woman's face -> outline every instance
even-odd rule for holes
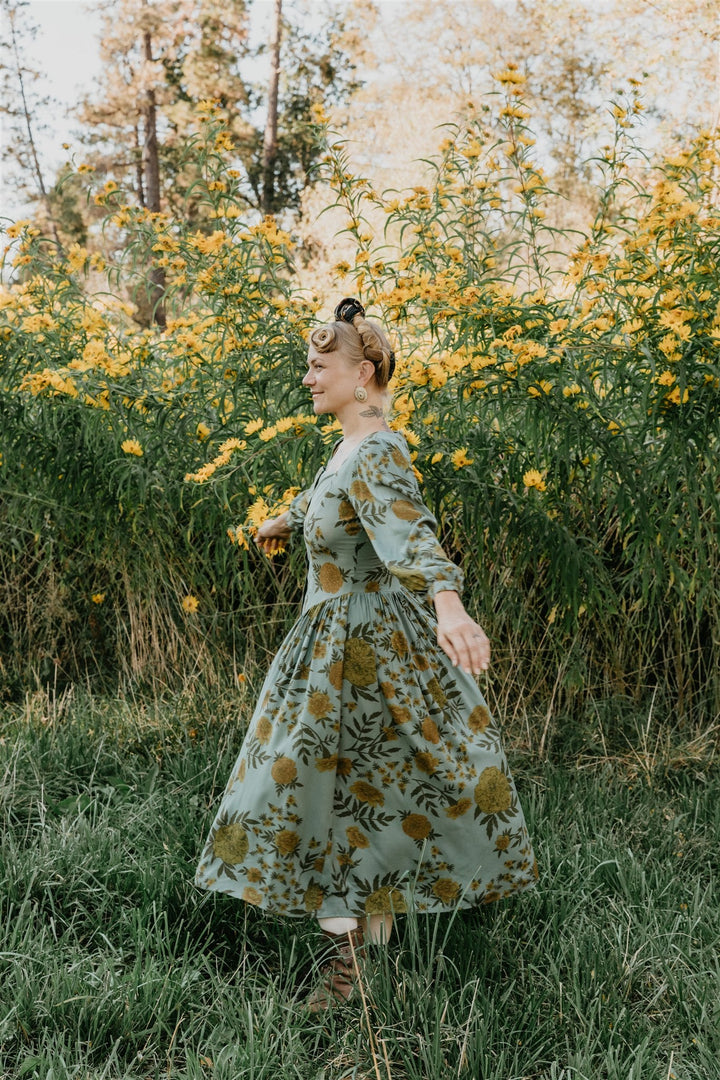
[[[355,388],[363,383],[363,365],[355,365],[345,357],[341,349],[326,353],[319,353],[311,343],[308,354],[308,370],[301,383],[311,391],[315,414],[336,413],[355,401],[354,394]]]

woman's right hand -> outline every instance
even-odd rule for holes
[[[290,537],[291,531],[287,525],[287,514],[284,513],[275,518],[266,519],[258,529],[254,539],[257,546],[267,555],[271,555],[278,551],[287,541]]]

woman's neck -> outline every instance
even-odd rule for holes
[[[381,401],[369,399],[365,402],[353,402],[344,409],[336,413],[336,417],[341,425],[344,442],[349,443],[361,440],[364,436],[378,430],[389,430],[389,426],[386,421]]]

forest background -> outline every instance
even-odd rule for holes
[[[0,1078],[232,1080],[447,1080],[717,1080],[720,1055],[719,882],[720,578],[718,447],[720,432],[720,17],[715,0],[266,3],[247,0],[105,0],[89,5],[100,26],[101,75],[74,109],[76,134],[58,147],[58,107],[34,60],[32,20],[41,5],[0,0],[4,189],[20,220],[5,219],[0,318]],[[493,667],[481,686],[500,721],[540,865],[540,885],[521,901],[399,922],[393,950],[367,974],[365,1006],[309,1021],[297,1004],[314,979],[312,918],[294,924],[193,888],[193,869],[275,648],[297,611],[306,567],[301,542],[269,561],[252,544],[254,529],[312,479],[338,429],[313,415],[301,386],[308,330],[351,293],[390,327],[399,360],[391,423],[404,431],[447,552],[466,570],[465,600],[493,640]]]

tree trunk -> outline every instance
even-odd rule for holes
[[[274,168],[277,151],[278,111],[278,91],[280,67],[281,24],[282,16],[282,0],[274,0],[274,12],[270,40],[270,60],[271,66],[268,90],[268,106],[263,145],[262,172],[262,193],[261,208],[265,214],[272,213],[275,189],[274,178]]]
[[[150,212],[160,213],[160,176],[157,131],[157,114],[155,92],[152,87],[147,90],[146,101],[143,112],[144,118],[143,170],[145,186],[145,205]],[[161,326],[166,326],[166,318],[163,303],[166,287],[165,271],[162,267],[152,266],[150,274],[150,297],[154,321]],[[152,62],[152,40],[150,30],[145,30],[144,35],[144,55],[147,62]]]
[[[15,28],[15,10],[9,7],[8,12],[13,53],[21,96],[23,112],[35,176],[40,194],[59,252],[63,255],[64,251],[59,235],[55,219],[48,194],[45,186],[32,128],[31,116],[26,95],[23,75],[23,71]]]

